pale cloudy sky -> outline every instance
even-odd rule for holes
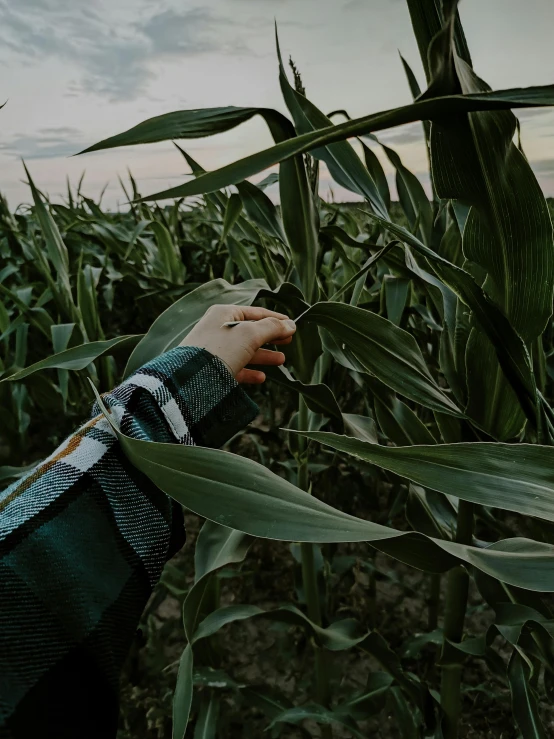
[[[325,112],[341,107],[358,116],[410,102],[410,95],[397,52],[404,54],[423,85],[423,77],[405,0],[0,0],[0,100],[9,100],[0,113],[0,187],[12,207],[29,198],[20,159],[25,159],[38,187],[54,196],[63,191],[66,177],[75,183],[85,169],[85,192],[94,197],[108,183],[105,202],[112,207],[123,198],[116,179],[130,167],[145,195],[184,181],[186,168],[170,142],[68,158],[79,150],[154,115],[180,109],[231,105],[273,107],[285,112],[278,84],[272,22],[277,19],[283,55],[292,55],[301,70],[308,96]],[[554,0],[462,0],[460,10],[477,72],[495,88],[554,83]],[[264,123],[256,119],[222,136],[182,143],[205,168],[210,170],[272,144]],[[554,110],[522,112],[524,146],[547,195],[554,195]],[[383,135],[414,172],[424,175],[425,159],[419,123]],[[324,177],[323,194],[328,194],[329,180]],[[336,198],[345,197],[337,186],[333,188]]]

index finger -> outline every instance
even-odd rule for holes
[[[241,306],[240,309],[243,314],[244,320],[259,320],[270,317],[281,319],[287,319],[290,317],[284,314],[266,309],[261,307],[253,306]]]

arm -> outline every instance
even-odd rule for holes
[[[39,736],[74,737],[114,737],[117,729],[119,674],[144,606],[167,560],[184,541],[181,509],[128,463],[107,421],[97,414],[28,476],[0,494],[0,738]],[[211,331],[204,318],[197,340],[205,347],[180,346],[148,363],[104,399],[125,434],[146,440],[218,446],[255,417],[257,408],[234,379],[249,370],[235,360],[238,338],[250,328],[233,334],[233,352],[224,350],[228,335]],[[263,348],[250,353],[258,364]],[[217,347],[210,338],[215,332]],[[207,349],[217,349],[219,357]]]

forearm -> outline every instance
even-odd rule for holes
[[[55,732],[59,721],[72,722],[71,713],[89,716],[97,736],[116,724],[118,674],[145,604],[174,545],[179,541],[174,505],[168,497],[129,464],[105,418],[96,415],[32,473],[0,495],[0,585],[5,594],[0,601],[0,725],[15,737],[32,735],[41,722]],[[217,446],[254,417],[257,410],[219,360],[203,350],[179,347],[146,365],[104,399],[124,434],[147,440]]]

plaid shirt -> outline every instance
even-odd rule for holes
[[[27,476],[0,493],[0,739],[46,737],[74,739],[114,737],[117,731],[119,675],[141,614],[167,560],[185,543],[182,510],[127,461],[110,427],[95,407],[91,419]],[[104,398],[125,434],[144,440],[218,446],[252,420],[258,410],[220,360],[203,349],[178,347],[150,362]]]

